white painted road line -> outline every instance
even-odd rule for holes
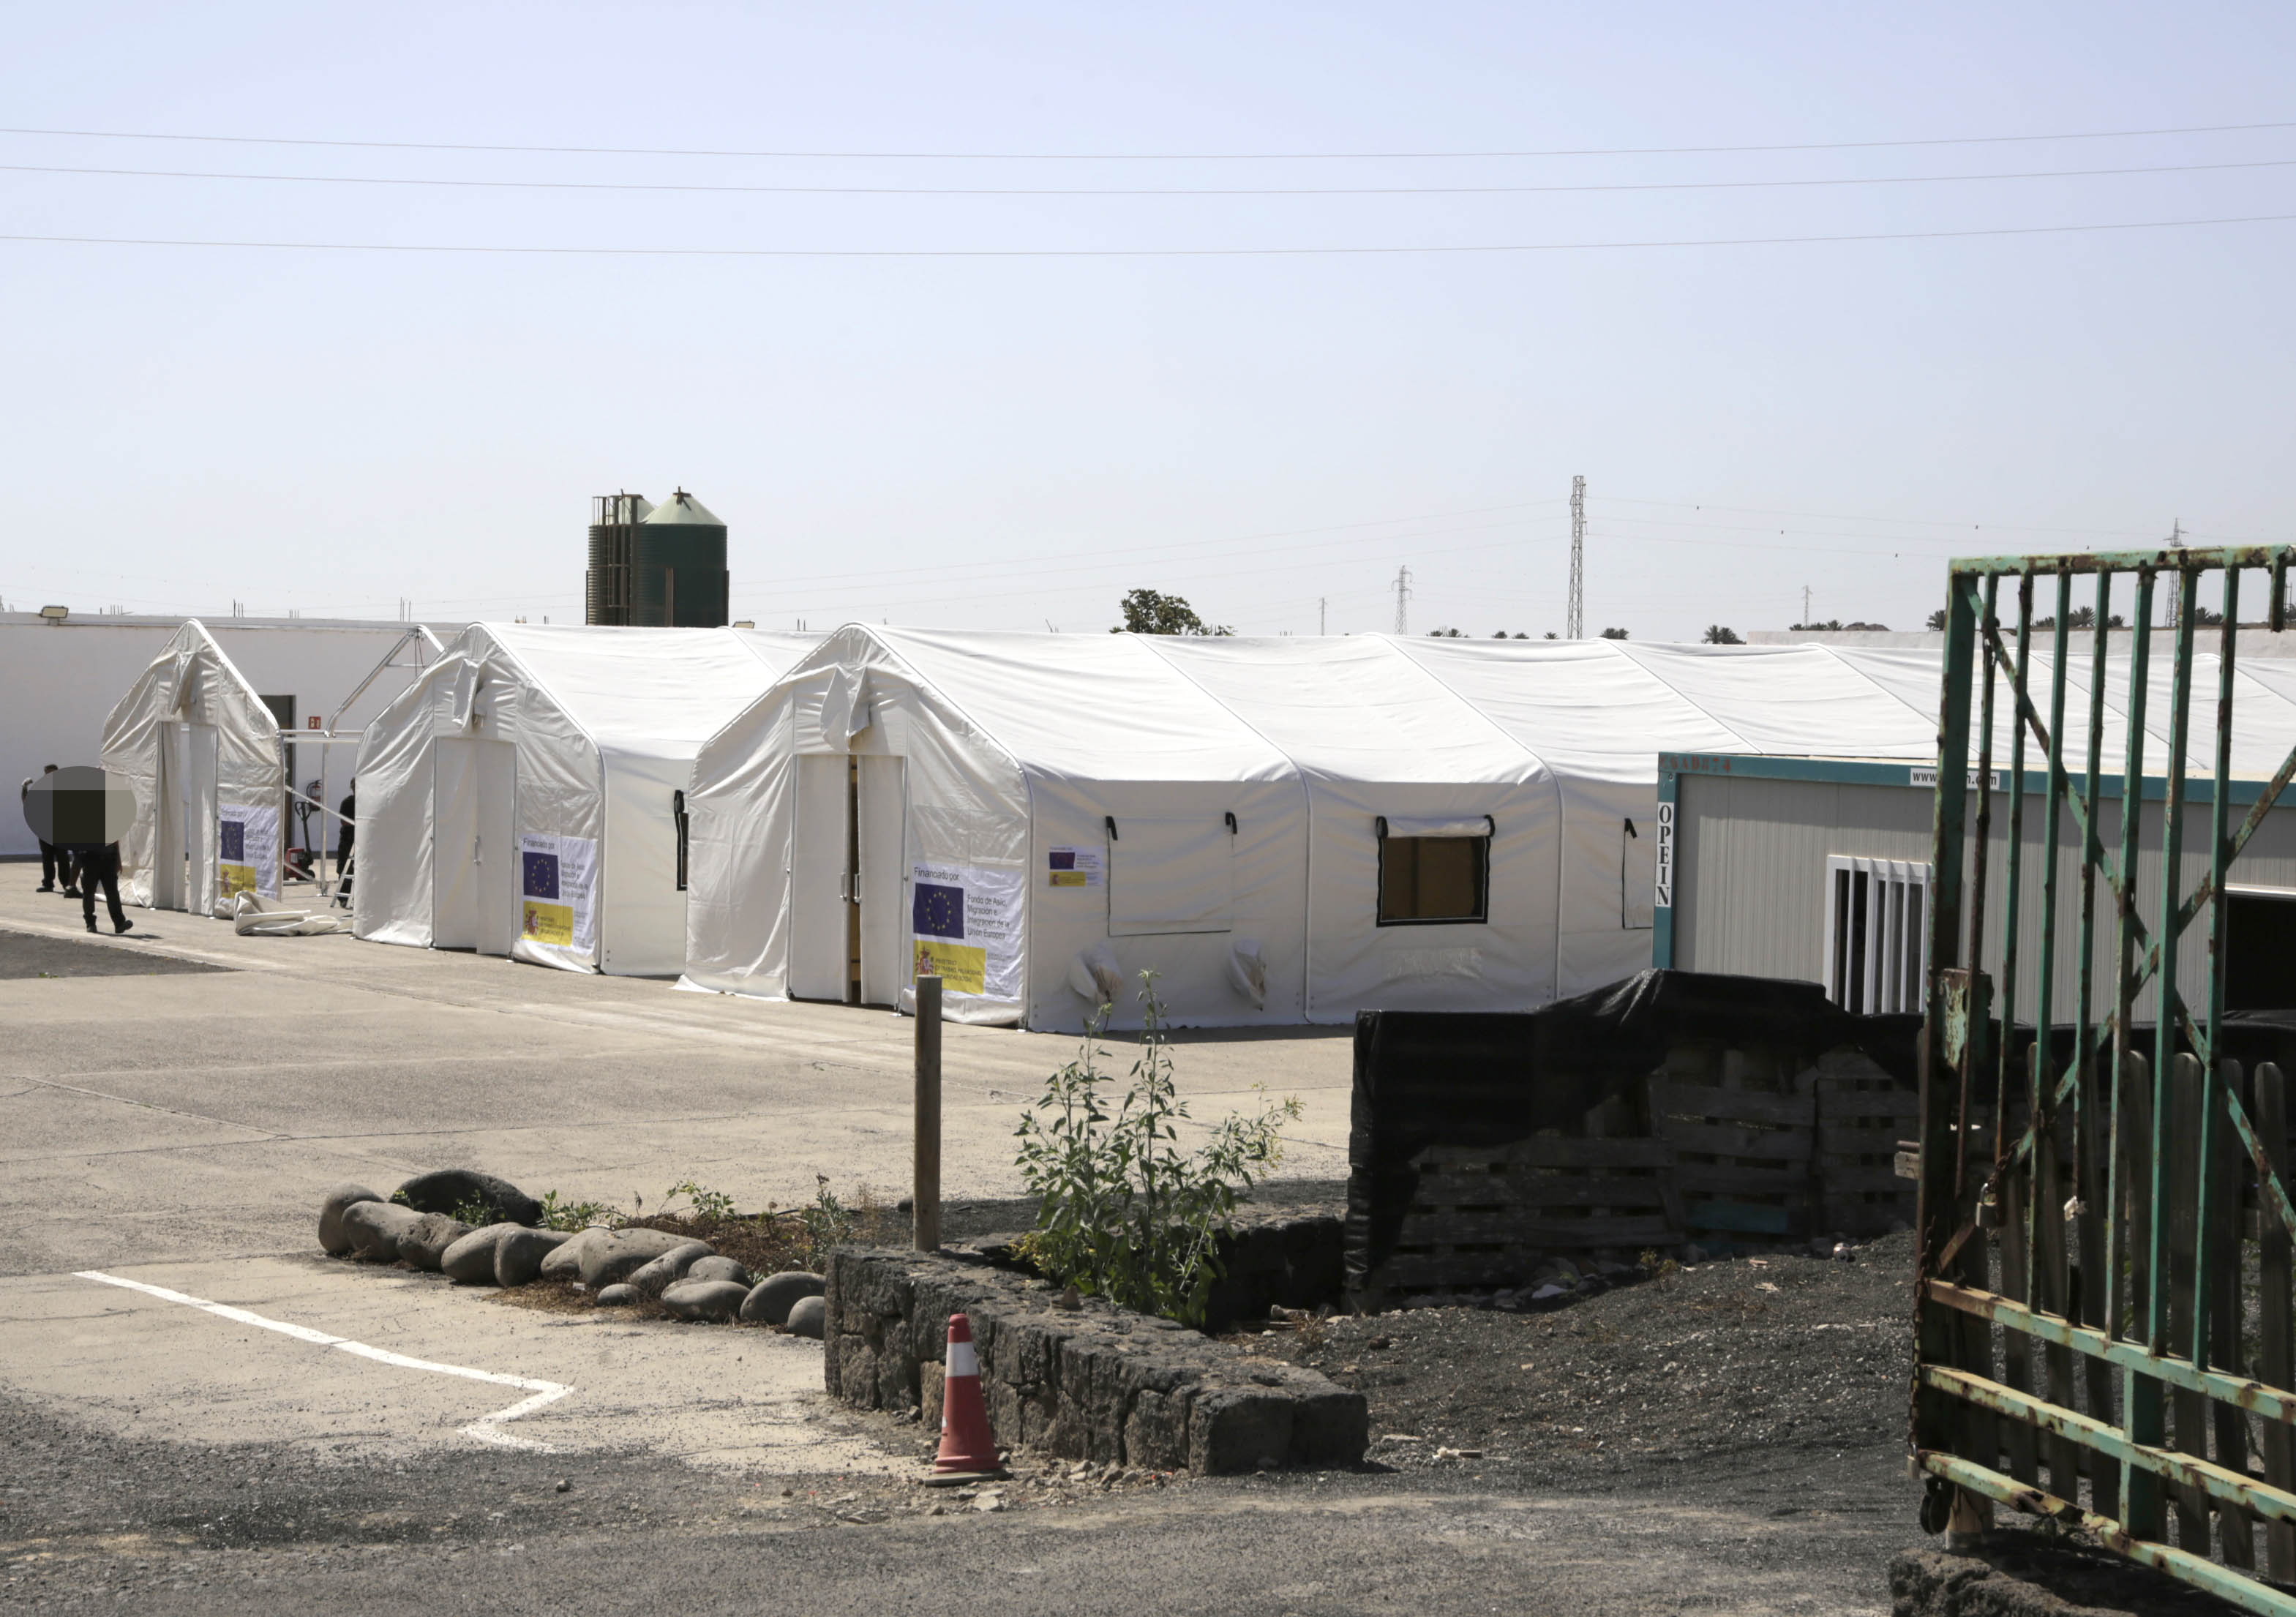
[[[554,1453],[551,1446],[500,1431],[501,1424],[528,1416],[576,1390],[570,1385],[419,1359],[181,1293],[97,1271],[79,1271],[75,1277],[126,1289],[197,1309],[225,1318],[398,1367],[526,1390],[534,1395],[461,1428],[460,1434],[496,1446]]]

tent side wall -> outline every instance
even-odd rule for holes
[[[775,688],[706,743],[693,762],[686,803],[689,819],[685,980],[693,987],[764,997],[786,997],[791,808],[793,701],[786,689]]]
[[[457,652],[434,663],[363,728],[356,770],[357,818],[352,906],[354,936],[368,940],[428,948],[433,940],[433,738],[442,725],[464,659]]]
[[[687,981],[718,991],[784,998],[829,986],[791,977],[800,950],[843,950],[842,939],[815,931],[832,923],[800,903],[791,878],[801,868],[819,882],[842,878],[846,840],[844,761],[849,755],[900,761],[897,870],[874,901],[895,904],[893,981],[909,982],[916,865],[947,870],[947,885],[962,885],[968,873],[984,873],[998,923],[1025,923],[1010,901],[1026,899],[1027,788],[1015,764],[865,630],[842,629],[704,746],[694,762],[690,797]],[[1020,923],[992,945],[976,934],[966,941],[988,954],[981,992],[946,991],[945,1019],[1008,1024],[1023,1015],[1020,964],[1026,935]],[[831,773],[810,813],[800,801],[801,780],[828,765]],[[890,791],[894,771],[871,771]]]
[[[1312,962],[1306,1020],[1346,1024],[1362,1009],[1473,1010],[1534,1008],[1554,998],[1559,818],[1553,780],[1445,784],[1337,781],[1324,777],[1308,782],[1311,899],[1307,921]],[[1486,917],[1482,923],[1380,924],[1381,849],[1377,821],[1409,817],[1471,818],[1490,818]]]
[[[582,725],[482,626],[473,626],[463,637],[470,661],[463,677],[472,685],[466,704],[459,690],[444,735],[510,743],[514,750],[516,779],[510,832],[517,863],[510,891],[521,911],[508,953],[514,959],[578,973],[599,969],[600,873],[606,853],[607,818],[603,767],[599,749]],[[529,901],[526,874],[529,854],[554,859],[556,903],[546,909]],[[433,856],[445,862],[451,851],[440,847]],[[466,711],[468,726],[452,728]]]
[[[879,950],[898,954],[889,974],[901,985],[913,981],[918,868],[929,868],[929,885],[964,889],[969,928],[962,947],[981,950],[980,990],[965,989],[945,969],[944,1019],[989,1025],[1011,1025],[1024,1017],[1029,790],[1014,759],[876,636],[851,628],[840,631],[802,666],[820,672],[791,682],[789,749],[790,864],[796,871],[842,851],[842,836],[821,819],[810,820],[796,775],[806,759],[838,760],[847,754],[899,762],[871,772],[874,789],[899,793],[898,860],[864,899],[897,906],[892,923],[878,932],[863,905],[864,934],[874,932]],[[791,949],[807,948],[805,912],[790,891]],[[897,995],[872,995],[873,1000],[913,1009],[913,996],[903,987]]]
[[[1035,1030],[1080,1031],[1095,1007],[1074,988],[1076,960],[1089,949],[1115,961],[1123,986],[1107,1025],[1122,1031],[1143,1024],[1139,973],[1155,972],[1154,991],[1174,1023],[1201,1027],[1296,1024],[1305,1014],[1308,826],[1298,780],[1226,782],[1103,782],[1031,776],[1031,841],[1026,875],[1029,901],[1027,1026]],[[1054,886],[1054,856],[1078,851],[1098,857],[1098,881]],[[1255,961],[1261,995],[1250,991]]]

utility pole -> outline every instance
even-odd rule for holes
[[[1583,608],[1583,555],[1585,531],[1584,496],[1586,480],[1584,475],[1574,475],[1571,497],[1571,549],[1565,638],[1576,641],[1584,637]]]
[[[1328,597],[1319,597],[1318,606],[1319,615],[1319,626],[1318,630],[1319,637],[1327,634],[1327,617]]]
[[[2180,591],[2172,589],[2167,592],[2167,628],[2173,629],[2177,627]],[[2173,549],[2182,548],[2181,519],[2172,519],[2172,531],[2169,546]]]
[[[1407,635],[1407,603],[1411,596],[1411,573],[1408,566],[1400,566],[1394,586],[1396,595],[1395,633],[1398,636]]]
[[[1810,587],[1805,585],[1802,588],[1803,608],[1801,618],[1801,625],[1805,627],[1810,622]]]

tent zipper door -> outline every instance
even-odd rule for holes
[[[520,856],[515,812],[517,767],[515,744],[501,741],[475,741],[472,854],[477,915],[474,946],[481,955],[508,956],[521,930]]]
[[[854,907],[857,978],[855,1004],[890,1007],[898,1005],[899,994],[912,981],[907,904],[905,897],[908,870],[906,861],[906,759],[898,756],[857,755],[853,888],[859,902]]]
[[[169,778],[162,783],[160,800],[163,825],[159,840],[165,857],[156,862],[153,907],[175,907],[203,914],[211,913],[218,886],[219,735],[215,726],[169,721],[163,748],[163,771]],[[161,891],[172,878],[173,891],[163,899]]]
[[[856,772],[848,754],[800,754],[796,759],[796,797],[790,867],[791,949],[787,991],[791,997],[844,1003],[854,990],[855,918],[852,893],[856,860],[852,826]]]

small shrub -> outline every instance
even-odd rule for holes
[[[559,1231],[576,1232],[598,1225],[616,1225],[623,1220],[624,1216],[619,1209],[599,1201],[562,1202],[557,1192],[553,1188],[541,1198],[542,1227]]]
[[[1098,1039],[1109,1006],[1090,1023],[1078,1057],[1055,1072],[1018,1129],[1020,1171],[1040,1206],[1037,1226],[1020,1244],[1020,1255],[1048,1277],[1129,1308],[1201,1326],[1211,1287],[1222,1275],[1217,1251],[1240,1195],[1281,1161],[1281,1127],[1301,1113],[1299,1101],[1263,1102],[1256,1114],[1231,1113],[1192,1156],[1177,1149],[1177,1124],[1191,1118],[1174,1085],[1162,1005],[1153,991],[1154,973],[1141,973],[1144,1023],[1127,1091],[1111,1107]]]
[[[493,1203],[482,1198],[475,1197],[455,1206],[450,1217],[474,1228],[483,1227],[499,1221]]]
[[[816,1195],[813,1205],[795,1210],[792,1215],[804,1232],[808,1268],[816,1268],[832,1246],[854,1240],[859,1221],[854,1210],[848,1209],[830,1189],[827,1176],[816,1174]]]
[[[690,1178],[672,1187],[665,1197],[665,1205],[682,1194],[687,1197],[693,1211],[690,1216],[698,1220],[709,1222],[734,1217],[734,1199],[729,1194],[701,1186]]]

